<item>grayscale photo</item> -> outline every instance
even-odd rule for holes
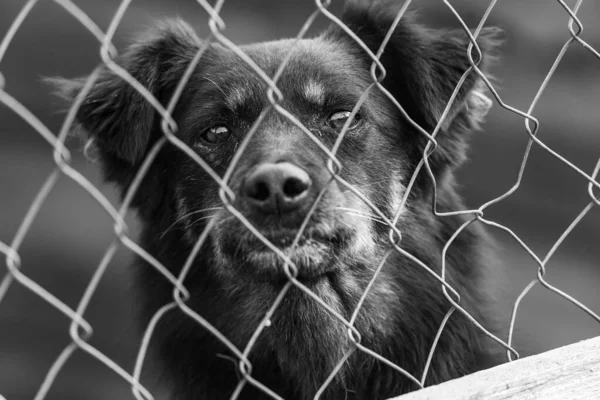
[[[600,3],[589,0],[474,1],[460,0],[3,0],[0,6],[0,332],[0,400],[143,400],[252,399],[323,400],[595,399],[600,391],[600,80]]]

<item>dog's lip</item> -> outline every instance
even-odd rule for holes
[[[335,246],[340,242],[341,238],[339,233],[332,232],[327,234],[313,231],[307,231],[302,233],[296,244],[296,248],[303,247],[308,247],[319,244],[331,246]],[[271,243],[281,250],[290,249],[296,241],[298,234],[298,230],[289,230],[282,230],[265,232],[261,232],[262,236]],[[266,247],[268,248],[267,244],[260,237],[253,235],[253,239],[247,242],[255,248],[262,243]],[[264,251],[273,251],[269,249]]]
[[[298,231],[285,231],[272,231],[262,235],[269,241],[294,264],[297,273],[296,277],[302,284],[310,284],[315,283],[335,271],[336,267],[331,262],[331,258],[340,246],[344,235],[338,232],[329,234],[312,232],[308,232],[301,237],[295,246],[294,242]],[[251,269],[253,275],[261,280],[282,283],[288,280],[288,275],[285,271],[285,264],[284,259],[255,235],[251,243],[247,242],[237,248],[244,256],[245,261],[252,261],[253,265],[263,267]]]
[[[296,264],[296,268],[295,273],[291,268],[289,271],[289,275],[285,272],[285,268],[283,262],[275,269],[271,269],[253,272],[254,277],[261,281],[280,285],[287,283],[290,279],[290,275],[294,277],[299,282],[306,286],[309,286],[332,276],[337,272],[337,268],[332,266],[312,268],[300,267]]]

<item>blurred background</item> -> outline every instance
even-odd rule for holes
[[[20,249],[22,272],[75,309],[90,279],[113,237],[112,221],[88,193],[64,175],[49,196]],[[40,1],[19,29],[0,65],[6,82],[5,89],[57,134],[64,116],[58,103],[41,80],[41,76],[76,76],[88,73],[100,62],[98,43],[88,30],[54,1]],[[555,0],[499,1],[487,24],[501,26],[507,34],[502,59],[493,72],[500,82],[496,86],[505,103],[526,111],[568,35],[568,15]],[[32,399],[53,361],[69,342],[69,319],[19,283],[13,283],[0,305],[0,393],[10,400]],[[600,93],[600,60],[575,43],[564,57],[533,114],[541,121],[539,136],[549,146],[590,174],[600,155],[599,113]],[[541,259],[589,201],[585,179],[541,149],[534,147],[519,191],[486,211],[486,218],[510,227]],[[0,105],[0,242],[10,243],[29,206],[53,167],[52,150],[36,131],[8,108]],[[469,207],[475,207],[505,192],[514,184],[527,141],[523,118],[502,109],[496,102],[484,130],[474,137],[470,161],[461,171],[462,191]],[[127,370],[132,371],[140,340],[131,322],[132,305],[126,273],[131,253],[121,248],[104,275],[84,317],[95,327],[90,343]],[[524,300],[516,322],[514,346],[524,357],[600,334],[600,324],[572,304],[537,285]],[[600,208],[592,209],[561,246],[547,266],[546,280],[600,313]],[[227,26],[224,34],[238,44],[294,36],[314,8],[314,2],[294,0],[226,0],[222,14]],[[47,399],[132,399],[129,385],[109,368],[82,351],[77,351],[60,372]],[[491,230],[500,243],[497,300],[506,328],[513,302],[529,281],[537,275],[537,264],[510,236],[500,230]],[[208,34],[207,15],[194,0],[141,0],[132,2],[117,32],[115,43],[120,50],[127,38],[160,18],[179,15],[193,24],[202,37]],[[421,21],[432,26],[460,27],[443,1],[415,0],[410,7],[420,9]],[[600,2],[585,1],[579,14],[584,27],[583,39],[600,50]],[[120,2],[116,0],[76,0],[77,4],[105,31]],[[113,188],[101,184],[97,166],[82,157],[79,143],[72,143],[73,166],[96,184],[111,201],[116,202]],[[489,2],[451,1],[471,28],[475,27]],[[4,36],[26,0],[2,0],[0,7],[0,39]],[[328,24],[321,16],[314,25],[316,31]],[[332,10],[339,13],[341,1],[333,1]]]

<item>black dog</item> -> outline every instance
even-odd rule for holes
[[[326,153],[298,127],[274,110],[266,115],[233,172],[228,185],[235,196],[233,206],[296,265],[297,279],[338,313],[349,319],[383,255],[390,247],[388,226],[365,216],[374,214],[370,207],[329,172]],[[140,244],[177,276],[207,222],[215,224],[184,283],[191,294],[187,304],[242,350],[287,280],[283,261],[223,206],[217,183],[196,163],[175,146],[167,145],[161,150],[132,201],[144,225]],[[395,213],[428,141],[378,89],[373,90],[351,122],[350,112],[371,82],[371,57],[345,32],[334,24],[319,37],[300,40],[277,85],[284,96],[278,103],[303,123],[326,148],[331,148],[345,123],[349,128],[337,154],[341,178],[357,188],[390,219]],[[178,126],[176,134],[222,177],[239,145],[258,116],[268,106],[267,83],[231,50],[211,43],[191,77],[173,114]],[[249,355],[252,377],[286,399],[311,399],[351,346],[347,327],[297,287],[291,287]],[[442,292],[442,285],[413,260],[395,251],[389,256],[354,322],[364,346],[420,378],[436,333],[450,305]],[[468,36],[464,31],[428,30],[405,15],[394,32],[380,60],[387,72],[383,84],[417,124],[431,133],[460,77],[471,66],[467,56]],[[134,88],[106,68],[79,109],[78,122],[97,146],[107,181],[115,182],[122,193],[128,188],[147,153],[162,134],[160,115]],[[230,351],[214,336],[178,309],[164,316],[153,338],[162,368],[172,378],[173,399],[218,399],[231,397],[240,377]],[[144,37],[116,61],[166,105],[177,84],[202,43],[183,22],[169,22]],[[453,172],[465,159],[466,141],[491,104],[481,93],[481,82],[473,72],[466,79],[439,134],[430,162],[437,184],[437,210],[441,212],[464,209],[456,190]],[[399,246],[439,273],[444,245],[466,219],[461,216],[436,217],[432,210],[433,187],[430,177],[423,170],[411,191],[397,226],[403,235]],[[447,280],[461,295],[460,305],[485,326],[489,326],[487,300],[483,283],[486,273],[487,236],[475,225],[460,234],[446,253]],[[474,372],[493,358],[481,332],[458,311],[449,320],[434,353],[426,384],[433,384]],[[328,399],[379,399],[401,394],[419,387],[396,370],[361,351],[355,351],[322,395]],[[342,20],[374,53],[378,50],[398,10],[364,1],[347,4]],[[140,260],[136,266],[136,282],[141,294],[142,328],[157,309],[172,300],[173,286],[151,266]],[[245,53],[269,76],[273,76],[292,45],[293,39],[242,46]],[[477,41],[483,54],[480,67],[485,68],[498,41],[496,28],[482,31]],[[74,100],[85,80],[55,80],[64,96]],[[318,195],[322,195],[296,248],[289,246]],[[243,399],[266,398],[264,393],[247,383],[241,393]]]

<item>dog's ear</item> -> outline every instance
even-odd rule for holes
[[[104,66],[102,71],[78,111],[76,118],[79,125],[95,143],[105,161],[112,160],[116,162],[134,165],[142,160],[153,138],[160,134],[157,128],[158,114],[153,106],[132,86],[125,80]],[[168,102],[171,95],[183,73],[199,47],[200,41],[190,27],[178,20],[165,22],[151,31],[146,33],[115,60],[124,69],[164,105]],[[51,78],[46,80],[56,88],[60,97],[72,102],[85,84],[87,78],[68,79],[60,78]]]
[[[402,18],[393,33],[381,57],[386,74],[382,84],[398,101],[413,120],[430,133],[437,124],[454,90],[462,76],[471,65],[467,53],[470,37],[461,29],[453,30],[427,29],[414,22],[414,15],[407,13]],[[434,163],[460,164],[464,156],[465,139],[461,135],[477,126],[492,105],[491,100],[485,96],[481,80],[473,70],[467,77],[461,87],[449,113],[443,122],[441,139],[440,147],[433,158]],[[400,9],[382,1],[369,1],[349,0],[342,17],[343,23],[376,54]],[[501,30],[497,28],[484,28],[476,40],[483,56],[478,66],[481,70],[486,71],[490,61],[496,57],[496,50],[500,43]],[[329,33],[337,40],[349,42],[370,67],[372,60],[350,35],[334,27]],[[474,47],[472,53],[474,62],[478,61],[478,52]]]

